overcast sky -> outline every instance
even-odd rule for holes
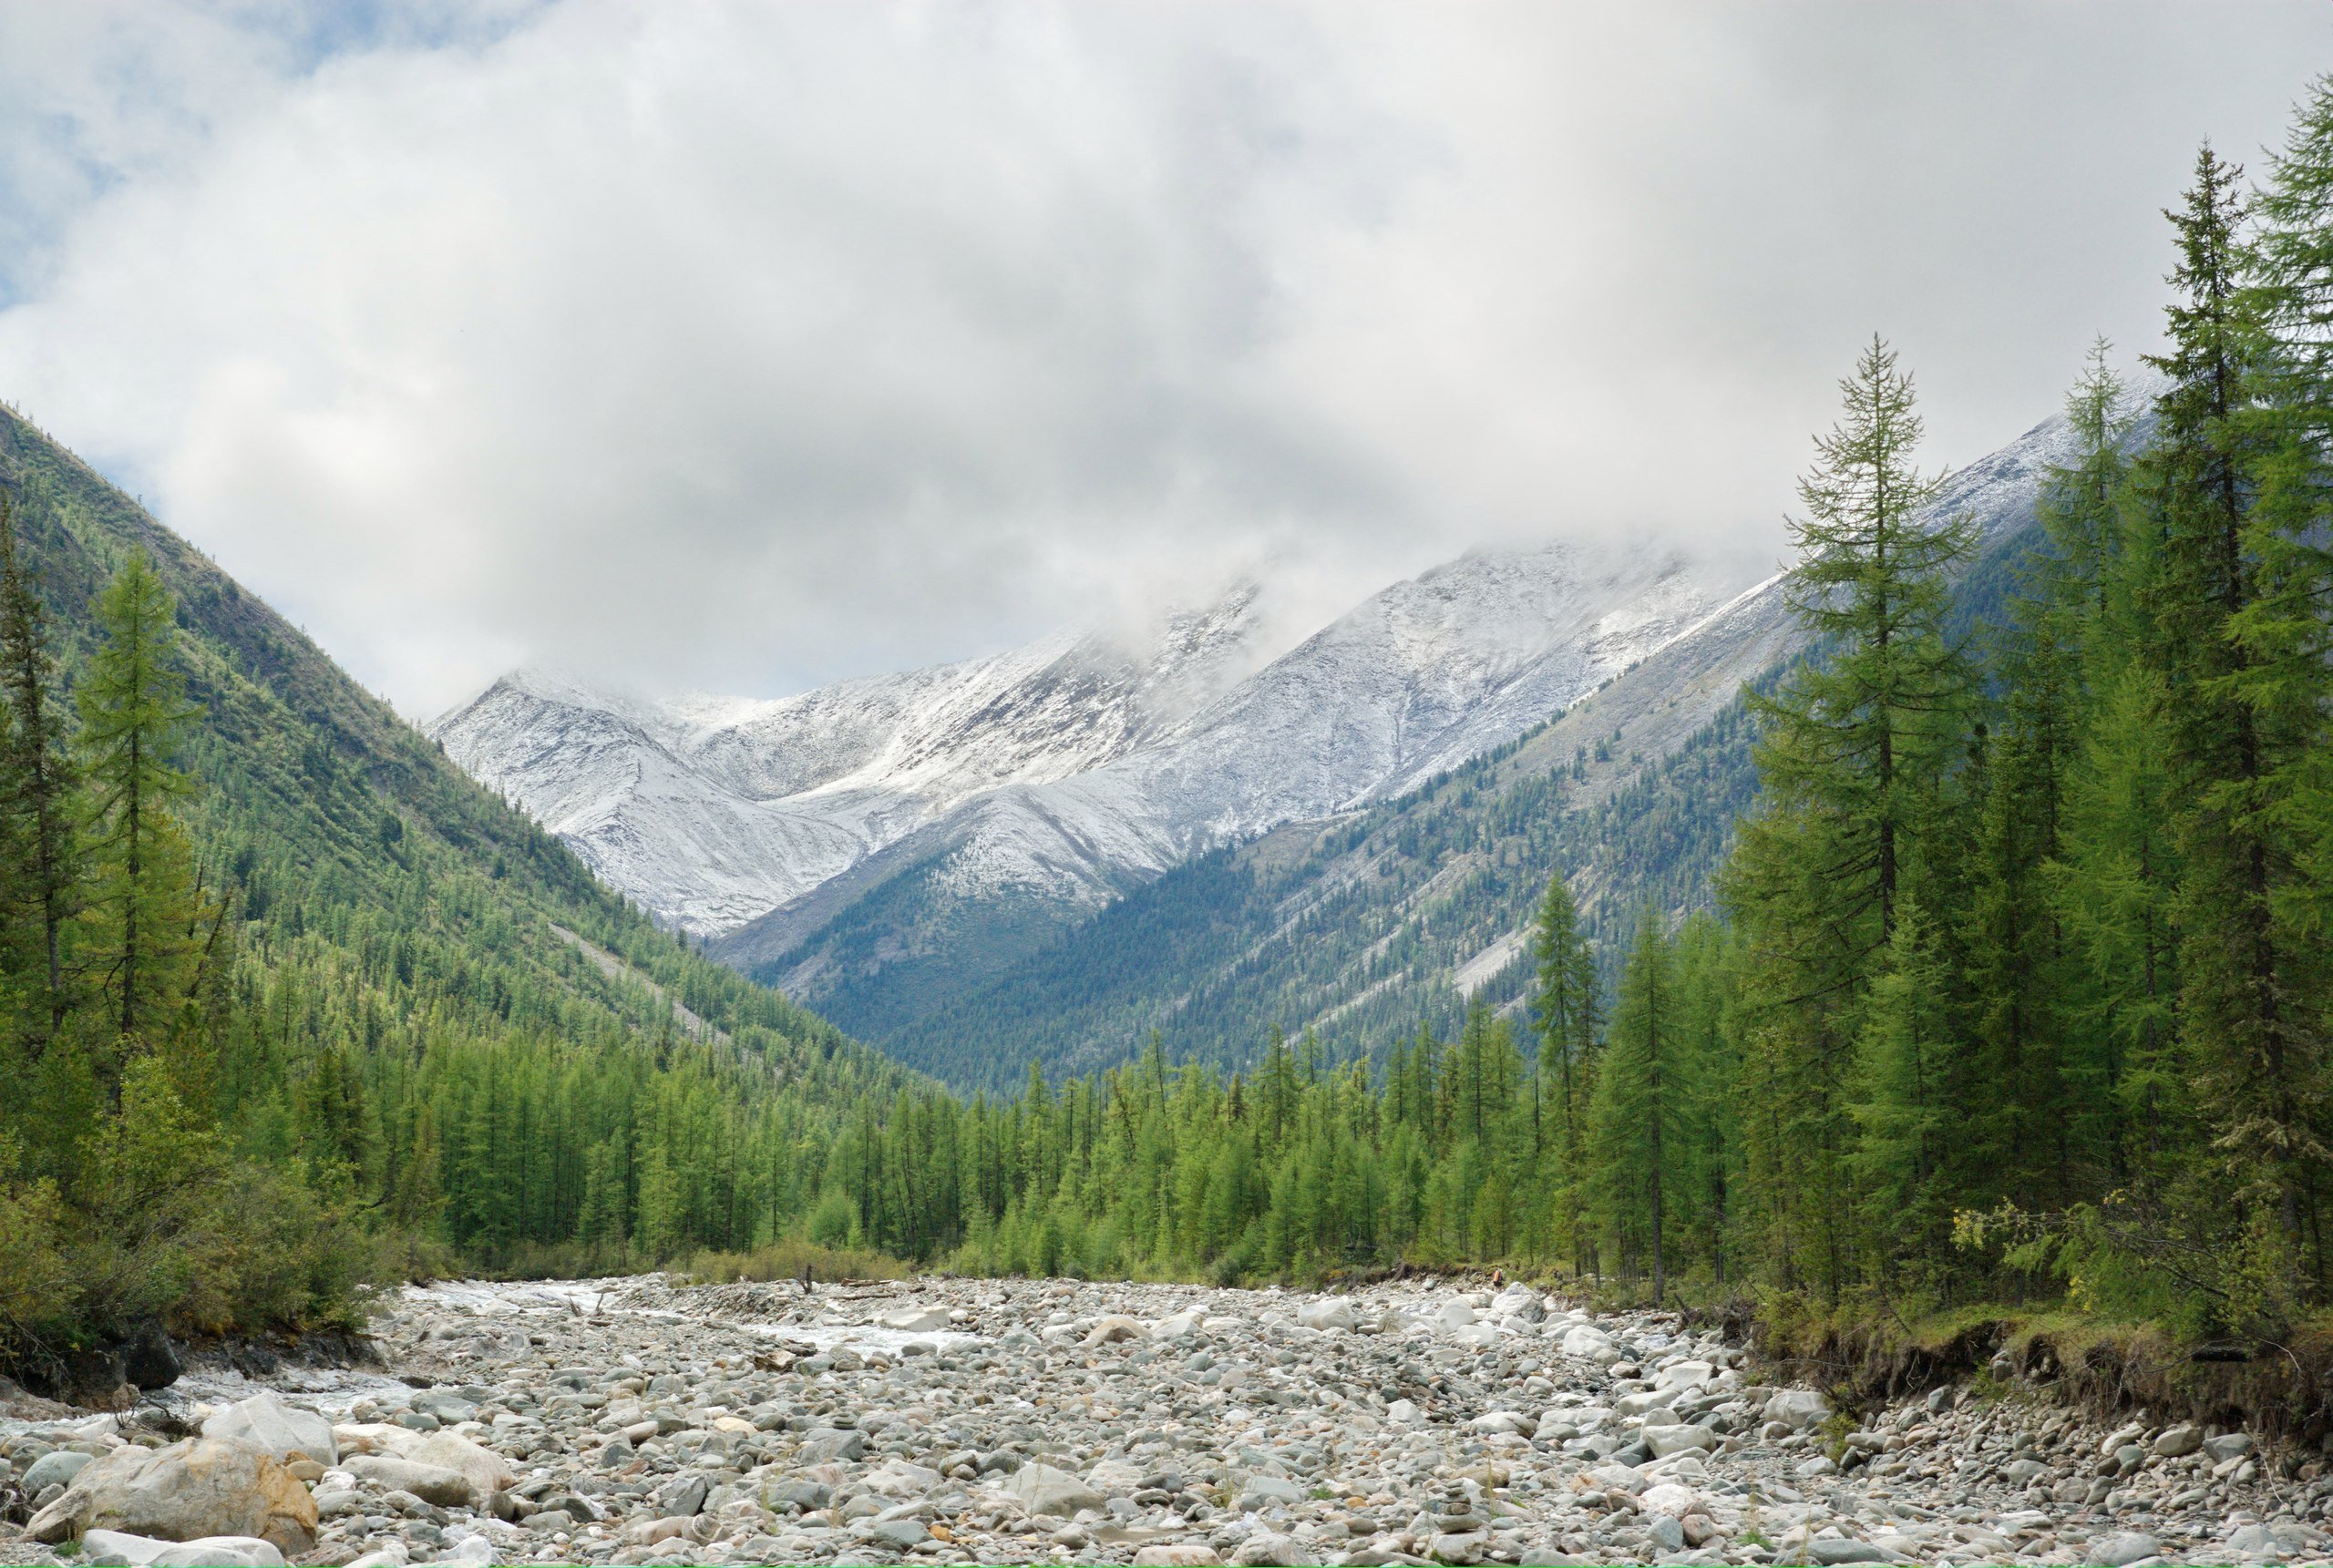
[[[2169,255],[2162,220],[2201,138],[2254,163],[2309,77],[2333,65],[2333,15],[2318,0],[2200,5],[1269,5],[344,4],[118,5],[0,0],[0,392],[128,487],[411,714],[431,715],[522,660],[561,664],[647,686],[778,694],[828,679],[978,652],[1264,566],[1330,607],[1479,542],[1660,536],[1706,551],[1774,559],[1791,482],[1860,342],[1885,332],[1919,378],[1937,463],[1968,462],[2052,412],[2091,336],[2151,345]]]

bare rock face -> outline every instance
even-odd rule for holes
[[[272,1455],[239,1442],[200,1437],[154,1450],[133,1446],[117,1450],[83,1468],[62,1495],[34,1516],[25,1531],[30,1539],[55,1543],[98,1529],[180,1542],[215,1536],[257,1536],[290,1556],[313,1548],[318,1516],[310,1491]]]

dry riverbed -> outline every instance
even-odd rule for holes
[[[826,1562],[1337,1563],[2262,1563],[2329,1560],[2321,1459],[2256,1447],[2246,1434],[2134,1418],[2109,1428],[2026,1394],[1981,1399],[1950,1389],[1867,1415],[1835,1462],[1836,1422],[1813,1390],[1762,1385],[1734,1350],[1656,1315],[1589,1316],[1531,1291],[1404,1282],[1338,1296],[1147,1286],[944,1280],[865,1286],[750,1285],[676,1290],[653,1278],[545,1285],[447,1285],[408,1291],[375,1323],[384,1364],[365,1373],[285,1369],[258,1380],[199,1368],[126,1417],[0,1424],[5,1481],[28,1493],[37,1535],[116,1523],[75,1558],[0,1526],[0,1563],[132,1561],[176,1563],[363,1563],[570,1561],[627,1564]],[[240,1515],[215,1511],[219,1457],[257,1467]],[[115,1450],[209,1426],[179,1458]],[[159,1549],[162,1531],[266,1539]],[[150,1495],[175,1487],[199,1497],[178,1524]]]

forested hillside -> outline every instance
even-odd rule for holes
[[[843,982],[830,1000],[868,1039],[949,1082],[1012,1091],[1031,1059],[1053,1072],[1090,1072],[1130,1060],[1155,1030],[1170,1059],[1241,1067],[1257,1061],[1269,1029],[1316,1033],[1329,1061],[1386,1063],[1394,1046],[1424,1024],[1449,1036],[1475,999],[1512,1012],[1533,983],[1527,932],[1548,876],[1566,871],[1611,981],[1645,901],[1672,918],[1713,906],[1715,875],[1757,787],[1743,683],[1767,683],[1810,641],[1776,586],[1752,594],[1528,733],[1394,801],[1324,823],[1298,824],[1195,860],[1147,883],[1001,978],[900,1016],[900,988],[878,977],[863,998]],[[1974,548],[1953,567],[1952,635],[1964,638],[2009,602],[2040,534],[2036,505],[2051,467],[2069,453],[2066,422],[2052,419],[1960,475],[1928,507],[1976,519]]]
[[[1476,1004],[1454,1040],[1423,1028],[1376,1073],[1274,1032],[1252,1073],[1169,1062],[1166,1054],[998,1103],[921,1092],[887,1123],[854,1122],[821,1222],[842,1235],[989,1268],[1269,1272],[1468,1258],[1586,1272],[1649,1295],[1756,1291],[1766,1317],[1844,1312],[1897,1329],[1969,1303],[2052,1301],[2109,1321],[2283,1346],[2333,1289],[2325,1231],[2333,1136],[2333,79],[2327,80],[2256,189],[2206,149],[2174,209],[2167,346],[2135,395],[2096,353],[2069,395],[2066,447],[2040,488],[2040,533],[2009,577],[1969,588],[1975,520],[1936,506],[1909,376],[1876,339],[1842,384],[1843,410],[1803,481],[1786,601],[1813,651],[1746,699],[1758,794],[1718,869],[1716,910],[1676,923],[1658,883],[1643,887],[1618,976],[1562,877],[1548,886],[1534,933],[1528,1028]],[[1125,967],[1202,928],[1197,919],[1124,933]],[[1226,909],[1253,896],[1229,858],[1207,867]],[[1475,780],[1440,786],[1454,811]]]
[[[837,1106],[901,1083],[901,1071],[776,996],[699,957],[595,883],[567,851],[478,786],[281,618],[20,417],[0,412],[0,496],[10,507],[13,558],[0,624],[9,655],[0,815],[9,839],[0,899],[0,1050],[10,1083],[0,1139],[0,1343],[18,1361],[159,1309],[222,1327],[343,1312],[353,1279],[417,1238],[487,1260],[535,1245],[586,1244],[607,1256],[750,1243],[782,1230],[817,1184]],[[161,1198],[136,1176],[156,1161],[195,1173]]]

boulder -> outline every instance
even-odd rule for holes
[[[1136,1568],[1214,1568],[1222,1562],[1213,1548],[1198,1542],[1176,1542],[1146,1545],[1137,1550],[1132,1561]]]
[[[1887,1561],[1888,1553],[1883,1547],[1870,1542],[1845,1537],[1817,1537],[1808,1542],[1807,1560],[1824,1568],[1834,1568],[1842,1564],[1882,1563]]]
[[[167,1387],[177,1381],[182,1371],[174,1346],[158,1320],[147,1319],[121,1347],[124,1374],[128,1381],[144,1391]]]
[[[272,1393],[262,1392],[227,1407],[203,1421],[203,1437],[240,1442],[283,1459],[298,1453],[329,1466],[337,1462],[339,1452],[331,1422],[321,1415],[288,1405]]]
[[[1162,1319],[1150,1328],[1150,1337],[1156,1340],[1175,1340],[1187,1337],[1197,1330],[1201,1315],[1198,1309],[1195,1307]]]
[[[1691,1489],[1672,1481],[1664,1481],[1647,1488],[1639,1499],[1640,1511],[1650,1515],[1669,1515],[1680,1520],[1700,1506],[1700,1496]]]
[[[1349,1299],[1332,1296],[1307,1302],[1299,1309],[1298,1321],[1301,1327],[1317,1330],[1338,1329],[1351,1331],[1357,1327],[1357,1317]]]
[[[1537,1432],[1537,1421],[1530,1416],[1511,1411],[1495,1410],[1475,1418],[1468,1424],[1471,1430],[1487,1435],[1518,1435],[1527,1439]]]
[[[867,1435],[857,1429],[814,1428],[806,1433],[797,1450],[797,1459],[806,1466],[838,1460],[857,1460],[866,1452]]]
[[[68,1485],[80,1470],[93,1461],[94,1456],[73,1450],[56,1450],[35,1460],[25,1472],[19,1485],[26,1498],[36,1498],[51,1485]]]
[[[2251,1451],[2254,1443],[2247,1434],[2239,1431],[2205,1439],[2201,1445],[2204,1451],[2215,1462],[2223,1462],[2244,1455]]]
[[[876,1320],[881,1327],[916,1335],[949,1329],[951,1321],[948,1310],[942,1307],[912,1307],[883,1314]]]
[[[455,1470],[406,1459],[368,1455],[351,1457],[343,1466],[349,1473],[388,1491],[404,1491],[441,1508],[470,1508],[476,1505],[470,1481]]]
[[[1136,1319],[1122,1314],[1114,1314],[1102,1318],[1084,1336],[1083,1348],[1091,1348],[1116,1342],[1147,1338],[1147,1329]]]
[[[2107,1568],[2123,1568],[2145,1559],[2161,1555],[2163,1549],[2158,1539],[2151,1534],[2123,1532],[2109,1534],[2094,1539],[2084,1551],[2082,1561]]]
[[[1277,1505],[1290,1505],[1300,1503],[1305,1500],[1304,1488],[1285,1479],[1264,1474],[1248,1476],[1242,1486],[1234,1506],[1241,1512],[1253,1512]]]
[[[81,1470],[63,1495],[36,1514],[25,1531],[30,1539],[55,1543],[96,1529],[185,1542],[223,1535],[261,1537],[284,1553],[303,1553],[314,1544],[317,1513],[312,1495],[273,1455],[245,1444],[206,1437],[188,1440],[155,1450],[131,1445],[116,1450]]]
[[[1619,1352],[1609,1336],[1593,1325],[1580,1324],[1571,1327],[1566,1331],[1560,1343],[1561,1351],[1567,1356],[1606,1361],[1617,1359]]]
[[[1710,1382],[1715,1377],[1715,1369],[1709,1361],[1687,1360],[1662,1368],[1656,1373],[1655,1383],[1656,1388],[1685,1389],[1698,1389]]]
[[[517,1476],[502,1455],[456,1433],[439,1431],[408,1442],[400,1457],[416,1463],[452,1471],[466,1478],[470,1491],[469,1507],[483,1507],[493,1493],[516,1484]]]
[[[1476,1315],[1471,1304],[1461,1301],[1454,1301],[1444,1305],[1437,1314],[1437,1321],[1445,1329],[1454,1329],[1473,1325],[1476,1322]]]
[[[1639,1437],[1657,1459],[1691,1450],[1712,1450],[1720,1441],[1718,1434],[1709,1428],[1687,1424],[1649,1425],[1642,1429]]]
[[[180,1542],[99,1530],[90,1532],[83,1542],[84,1561],[98,1568],[283,1568],[287,1559],[271,1543],[256,1537],[221,1536]]]
[[[1830,1414],[1828,1404],[1821,1395],[1811,1390],[1785,1389],[1778,1391],[1766,1402],[1763,1413],[1765,1419],[1780,1422],[1795,1430],[1803,1430],[1821,1424]]]
[[[2154,1453],[2164,1458],[2179,1458],[2194,1453],[2203,1446],[2204,1437],[2202,1428],[2190,1423],[2171,1427],[2157,1436],[2153,1445]]]
[[[1031,1515],[1050,1514],[1068,1519],[1083,1509],[1101,1510],[1107,1501],[1080,1477],[1039,1461],[1023,1465],[1005,1482],[1005,1488]]]
[[[1292,1568],[1314,1560],[1302,1545],[1290,1536],[1268,1532],[1258,1532],[1246,1539],[1235,1549],[1231,1563],[1251,1568]]]

